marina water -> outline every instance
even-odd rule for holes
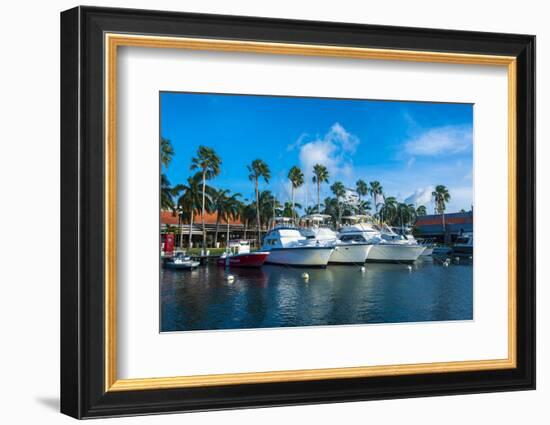
[[[472,260],[465,258],[451,261],[447,267],[435,258],[424,257],[411,266],[400,264],[366,263],[364,273],[359,266],[330,265],[325,269],[309,269],[270,265],[257,269],[234,268],[228,269],[211,264],[189,271],[162,269],[161,274],[161,332],[180,331],[285,327],[440,321],[473,319],[473,271]],[[231,282],[227,278],[228,273],[235,277]]]

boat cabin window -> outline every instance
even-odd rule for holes
[[[350,234],[352,235],[342,235],[340,238],[341,241],[346,242],[366,242],[366,240],[362,235],[356,234],[357,235]]]

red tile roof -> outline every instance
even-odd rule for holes
[[[179,223],[177,214],[174,214],[170,211],[161,211],[161,224],[172,225],[178,225]],[[205,224],[216,224],[217,218],[217,213],[205,213]],[[195,214],[193,219],[194,223],[198,224],[202,223],[201,214]],[[229,224],[242,224],[239,219],[235,220],[230,219]],[[222,224],[226,224],[226,221],[222,219],[220,222]],[[187,223],[189,219],[185,218],[184,222]]]

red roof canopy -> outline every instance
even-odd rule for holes
[[[161,224],[168,225],[178,225],[179,223],[177,214],[175,214],[171,211],[161,211]],[[205,213],[205,224],[216,224],[217,218],[217,213]],[[202,223],[201,214],[195,214],[193,221],[197,224]],[[230,220],[229,223],[232,224],[242,224],[238,218],[237,220]],[[226,224],[226,220],[220,220],[220,224]],[[184,222],[187,223],[189,219],[184,217]]]

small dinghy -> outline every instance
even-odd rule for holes
[[[192,258],[181,253],[178,253],[173,257],[165,260],[164,267],[170,269],[175,269],[188,270],[193,269],[199,266],[201,262],[192,260]]]

